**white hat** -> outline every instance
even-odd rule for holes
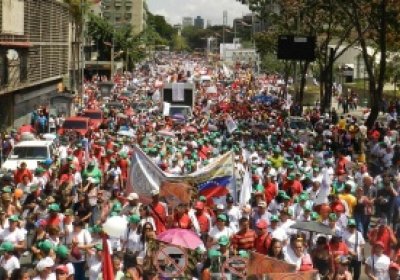
[[[258,203],[258,207],[263,207],[263,208],[267,207],[267,203],[265,201],[261,201]]]
[[[223,204],[217,204],[216,209],[219,210],[224,210],[224,208],[225,208]]]
[[[158,195],[159,194],[159,190],[152,190],[151,193],[152,196]]]
[[[36,268],[39,272],[44,270],[45,268],[49,268],[54,266],[55,263],[54,262],[52,258],[51,257],[47,257],[42,259],[37,263]]]
[[[127,198],[128,200],[132,200],[139,199],[139,197],[137,193],[130,193]]]

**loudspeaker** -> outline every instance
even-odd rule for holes
[[[316,38],[313,36],[303,36],[285,35],[281,35],[278,39],[278,48],[277,59],[288,60],[313,61],[315,60],[315,56]]]

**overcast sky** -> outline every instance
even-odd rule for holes
[[[228,24],[232,26],[233,19],[249,13],[248,7],[235,0],[147,0],[148,7],[152,13],[165,16],[168,22],[172,24],[182,23],[182,17],[189,16],[194,18],[195,17],[200,16],[204,18],[206,23],[207,19],[211,20],[211,24],[214,25],[222,24],[223,18],[223,11],[228,10]]]

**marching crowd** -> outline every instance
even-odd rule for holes
[[[122,109],[106,108],[98,87],[99,77],[95,76],[85,84],[84,107],[102,109],[105,116],[100,128],[74,137],[58,135],[55,141],[56,147],[52,157],[40,162],[36,170],[29,170],[23,161],[15,172],[5,174],[1,180],[0,235],[0,279],[62,279],[102,279],[102,225],[111,216],[126,217],[127,231],[119,238],[109,237],[108,242],[112,259],[115,279],[161,279],[162,275],[146,268],[144,264],[149,256],[149,247],[159,234],[174,228],[193,230],[204,243],[196,249],[197,265],[190,274],[196,279],[217,279],[224,259],[234,256],[248,258],[253,251],[293,265],[301,272],[317,270],[319,279],[359,279],[363,271],[368,279],[385,280],[399,278],[400,252],[399,248],[400,166],[399,126],[395,118],[379,123],[368,130],[362,119],[350,114],[321,114],[318,108],[305,109],[302,116],[307,128],[292,127],[290,114],[292,103],[285,89],[277,86],[277,75],[254,75],[249,68],[235,67],[232,80],[223,68],[212,66],[202,58],[172,54],[140,66],[131,73],[118,74],[113,77],[114,87],[109,99],[123,104]],[[234,153],[234,187],[222,199],[193,194],[190,203],[181,203],[172,210],[157,190],[151,193],[151,201],[144,202],[138,194],[128,188],[129,171],[133,145],[137,145],[166,173],[180,175],[191,173],[210,164],[219,156],[229,151]],[[160,92],[165,83],[188,82],[196,84],[196,98],[192,117],[184,120],[162,115]],[[31,118],[38,124],[37,137],[48,131],[49,117],[44,108]],[[20,135],[14,130],[7,134],[4,152],[10,152]],[[316,226],[323,224],[330,234],[292,226],[303,221]],[[140,95],[127,98],[121,94],[129,88],[134,88]],[[233,119],[237,128],[229,133],[226,123],[227,118]],[[132,101],[145,103],[145,109],[135,110]],[[133,137],[120,135],[118,131],[134,131]],[[243,193],[249,185],[252,195],[245,200]],[[30,266],[21,268],[21,260],[28,257]],[[269,102],[262,102],[257,96],[268,97]],[[371,246],[370,254],[365,248],[368,242]],[[163,135],[159,131],[169,131],[173,134]],[[200,78],[206,75],[212,78],[204,81]]]

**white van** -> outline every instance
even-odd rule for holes
[[[40,162],[53,157],[53,149],[54,149],[52,141],[46,141],[34,140],[32,141],[23,141],[16,144],[8,157],[1,167],[2,171],[15,171],[19,167],[22,162],[26,162],[28,170],[35,170]]]

